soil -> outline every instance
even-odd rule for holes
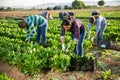
[[[42,74],[38,75],[36,76],[36,80],[56,80],[54,79],[59,80],[92,80],[93,78],[93,80],[97,77],[95,76],[98,76],[98,74],[102,75],[103,72],[98,71],[90,72],[76,71],[71,72],[60,73],[54,72],[48,72],[47,74],[43,74],[41,75],[47,75],[43,77],[43,76],[40,75]],[[96,75],[96,73],[97,73],[97,74]]]
[[[25,75],[18,70],[4,62],[0,60],[0,74],[5,73],[10,77],[14,78],[16,80],[30,80],[30,77],[26,75]]]

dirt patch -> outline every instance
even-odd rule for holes
[[[15,67],[10,66],[4,62],[0,60],[0,74],[5,73],[10,77],[14,78],[16,80],[30,80],[30,77],[21,73],[21,72],[14,68]]]
[[[110,55],[106,55],[106,58],[99,58],[99,60],[104,62],[111,66],[115,66],[120,67],[120,61],[116,61],[114,56]]]
[[[110,78],[112,78],[113,80],[115,80],[116,77],[116,80],[120,80],[120,60],[117,60],[117,58],[119,58],[119,57],[117,57],[119,53],[119,52],[116,51],[108,52],[108,53],[103,54],[102,56],[98,58],[98,61],[100,61],[104,63],[107,65],[104,67],[104,70],[109,70],[109,69],[111,70],[111,75]],[[117,78],[119,78],[117,79]],[[103,66],[104,66],[104,65]]]
[[[87,72],[79,71],[74,71],[72,72],[59,73],[55,72],[57,73],[53,72],[49,72],[46,74],[44,74],[42,73],[36,76],[35,80],[96,80],[96,78],[101,77],[103,74],[103,72],[101,71]],[[47,76],[42,76],[45,75]]]

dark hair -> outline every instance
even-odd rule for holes
[[[97,15],[99,15],[99,13],[92,13],[92,16]]]
[[[70,20],[73,18],[70,16],[68,16],[67,19]]]
[[[93,16],[89,18],[89,22],[92,23],[96,22],[95,21],[95,18]]]
[[[21,24],[24,22],[22,21],[18,23],[18,26],[21,27]]]
[[[24,19],[23,21],[19,22],[18,25],[21,29],[23,23],[25,23]]]
[[[71,16],[74,16],[76,14],[73,12],[69,12],[67,13]]]
[[[96,10],[93,10],[92,12],[92,16],[96,15],[100,15],[100,12]]]
[[[68,19],[64,19],[62,23],[62,25],[68,26],[71,25],[70,21]]]
[[[73,18],[75,14],[74,12],[68,12],[68,14],[69,14],[67,19],[71,20]]]

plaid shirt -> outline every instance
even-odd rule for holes
[[[32,16],[27,17],[25,20],[27,24],[27,30],[26,28],[27,35],[26,33],[26,38],[31,38],[36,32],[34,28],[36,26],[40,27],[46,23],[46,19],[41,16],[36,15],[32,15]]]
[[[75,19],[74,19],[72,23],[71,27],[69,31],[73,34],[75,34],[75,37],[74,38],[78,39],[80,35],[80,31],[84,29],[85,29],[85,27],[79,20]],[[62,39],[65,35],[65,30],[62,25],[61,36]]]

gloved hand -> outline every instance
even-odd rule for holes
[[[89,34],[88,39],[90,39],[90,35]]]
[[[66,45],[62,44],[62,50],[65,51],[65,46]]]
[[[26,42],[30,40],[30,36],[25,39]]]
[[[74,38],[74,41],[77,42],[78,42],[78,39]]]
[[[91,39],[92,43],[94,41],[94,37],[92,37]]]

